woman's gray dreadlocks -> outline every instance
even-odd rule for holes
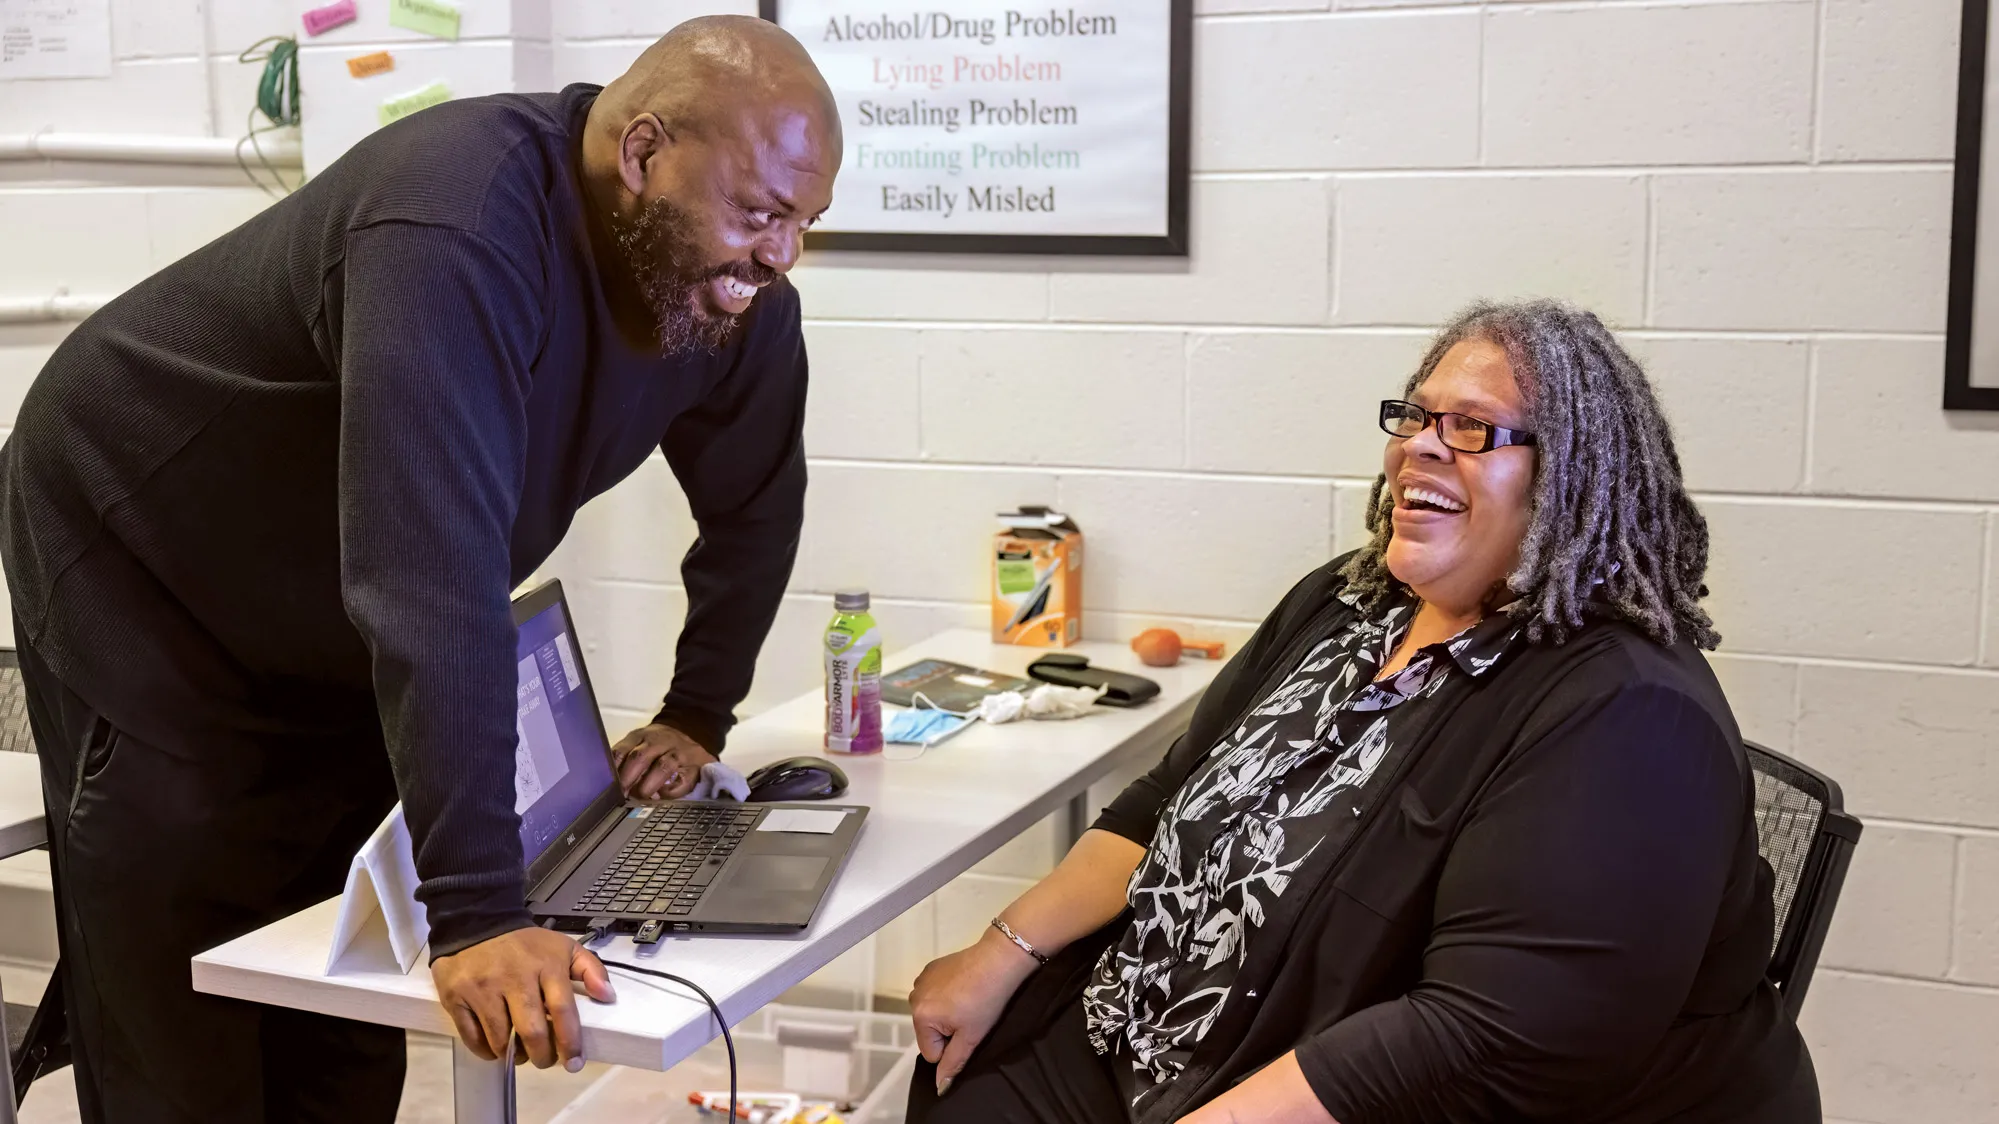
[[[1709,650],[1720,642],[1711,620],[1701,606],[1709,543],[1706,521],[1686,493],[1669,427],[1642,369],[1593,314],[1552,300],[1477,304],[1460,315],[1439,334],[1403,392],[1412,395],[1452,347],[1468,339],[1484,339],[1504,349],[1529,407],[1539,455],[1533,514],[1508,586],[1519,598],[1510,611],[1523,622],[1529,641],[1561,643],[1591,615],[1626,620],[1666,645],[1682,636]],[[1384,559],[1392,528],[1385,477],[1380,477],[1369,499],[1367,525],[1373,537],[1342,569],[1348,587],[1371,609],[1379,609],[1399,587]]]

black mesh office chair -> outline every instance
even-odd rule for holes
[[[0,647],[0,752],[9,751],[33,754],[35,749],[30,729],[25,692],[22,685],[17,651],[10,647]]]
[[[59,964],[37,1006],[0,1002],[0,1022],[4,1022],[9,1077],[13,1094],[10,1103],[0,1104],[0,1120],[9,1121],[31,1083],[41,1075],[68,1065],[70,1060]],[[0,752],[35,752],[15,649],[0,647]]]
[[[1781,754],[1750,742],[1745,744],[1754,775],[1759,851],[1775,873],[1775,933],[1771,962],[1766,974],[1780,993],[1787,1011],[1795,1021],[1803,1003],[1863,824],[1844,810],[1840,786],[1828,777]]]

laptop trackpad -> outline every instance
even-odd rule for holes
[[[745,855],[728,871],[727,886],[732,891],[759,892],[805,892],[815,888],[829,860],[821,857],[780,855]]]

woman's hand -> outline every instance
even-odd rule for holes
[[[933,961],[917,976],[910,1000],[917,1044],[923,1057],[937,1066],[937,1091],[941,1097],[967,1063],[973,1051],[993,1027],[1011,996],[1038,966],[1032,958],[990,928],[977,944]]]
[[[941,1097],[966,1065],[975,1048],[993,1028],[1010,998],[1038,966],[1035,959],[990,926],[973,946],[930,963],[918,977],[911,994],[912,1015],[920,1054],[937,1067],[937,1090]],[[1145,851],[1141,845],[1104,830],[1089,829],[1051,873],[1002,913],[1008,924],[1044,956],[1055,956],[1071,943],[1103,927],[1124,909],[1125,888]]]

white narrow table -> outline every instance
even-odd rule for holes
[[[40,773],[37,755],[0,750],[0,858],[16,855],[42,845],[47,840]],[[0,1124],[10,1124],[15,1118],[15,1091],[12,1083],[11,1059],[0,1056],[0,1087]],[[0,1015],[0,1047],[6,1042],[5,1017]],[[4,995],[0,995],[0,1004],[4,1004]]]
[[[791,938],[691,937],[664,940],[651,957],[641,959],[627,936],[597,946],[605,958],[647,964],[688,977],[712,993],[732,1024],[765,1005],[1032,825],[1084,795],[1089,785],[1129,760],[1157,758],[1184,728],[1219,663],[1190,659],[1173,668],[1147,669],[1122,645],[1085,643],[1070,649],[1107,668],[1141,672],[1162,683],[1162,696],[1137,709],[1098,708],[1084,719],[975,726],[915,760],[836,756],[852,785],[838,801],[872,808],[855,849],[808,933]],[[427,964],[401,974],[382,940],[377,961],[333,976],[323,974],[338,902],[330,900],[193,958],[193,983],[198,991],[447,1035],[453,1030],[438,1006]],[[658,1071],[683,1059],[719,1033],[705,1005],[668,984],[613,972],[617,1003],[582,1002],[584,1054],[591,1060]],[[823,702],[814,691],[742,723],[731,736],[725,759],[746,773],[775,759],[821,753]],[[919,658],[941,658],[1017,675],[1042,651],[993,644],[984,632],[961,629],[887,655],[889,671]],[[460,1047],[454,1058],[459,1121],[509,1120],[511,1070],[497,1063],[480,1062]]]
[[[42,845],[46,840],[41,782],[37,756],[30,753],[0,752],[0,857],[15,855]]]

